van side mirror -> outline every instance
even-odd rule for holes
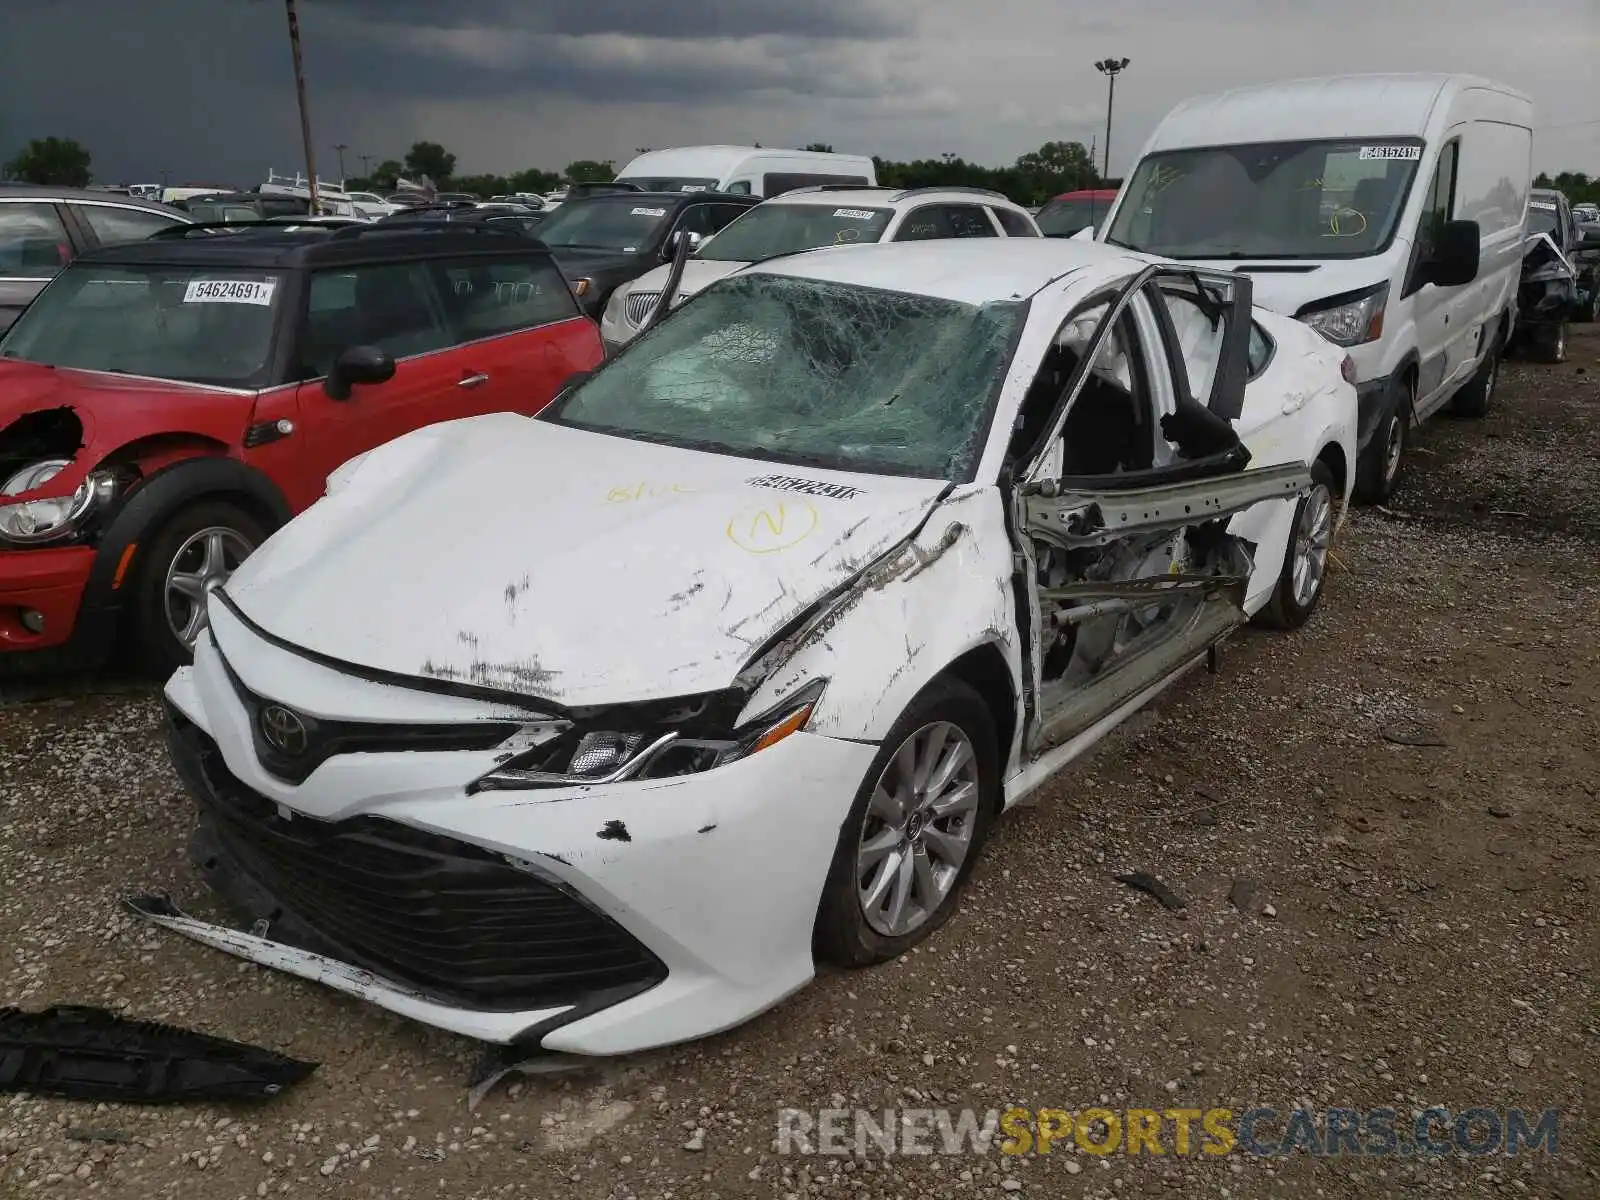
[[[324,382],[324,390],[330,398],[341,401],[350,400],[355,384],[375,384],[385,382],[394,376],[396,368],[393,358],[380,348],[368,345],[357,345],[345,349],[334,362]]]
[[[1454,287],[1469,284],[1477,278],[1480,266],[1481,236],[1479,222],[1471,220],[1453,220],[1445,223],[1440,229],[1431,255],[1423,265],[1424,281],[1443,287]]]

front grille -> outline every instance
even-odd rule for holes
[[[443,724],[356,722],[323,719],[297,712],[292,714],[305,734],[304,743],[288,754],[268,742],[263,725],[263,709],[269,706],[283,708],[270,699],[256,694],[238,677],[213,639],[212,646],[238,698],[248,715],[255,752],[264,769],[281,780],[298,785],[330,758],[344,754],[408,751],[481,751],[493,749],[515,734],[520,727],[514,723],[485,721]]]
[[[651,987],[666,977],[665,966],[628,932],[557,880],[542,878],[468,843],[369,815],[331,823],[301,816],[283,817],[274,803],[246,788],[227,769],[212,739],[174,712],[168,731],[180,774],[198,795],[205,831],[220,854],[198,864],[228,899],[250,894],[272,898],[268,911],[240,911],[247,921],[269,920],[275,938],[364,967],[450,1005],[488,1011],[510,1011],[591,1001],[599,994],[615,1001]],[[230,888],[216,877],[231,868],[245,876],[246,887]],[[313,935],[296,939],[296,928]]]
[[[626,303],[626,317],[630,324],[640,325],[650,316],[657,304],[660,296],[660,292],[633,292],[628,295]]]

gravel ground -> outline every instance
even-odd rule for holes
[[[1575,1200],[1600,1196],[1600,949],[1595,902],[1600,890],[1600,654],[1593,635],[1600,571],[1600,329],[1578,330],[1568,366],[1509,365],[1496,410],[1485,422],[1434,421],[1392,505],[1355,514],[1320,614],[1300,635],[1245,634],[1224,648],[1219,676],[1193,675],[999,828],[959,915],[923,949],[881,969],[827,976],[775,1011],[726,1035],[577,1074],[504,1084],[469,1112],[465,1085],[475,1047],[142,926],[119,911],[120,895],[162,887],[194,900],[198,888],[181,854],[190,814],[160,749],[154,691],[92,680],[7,693],[0,715],[0,1003],[95,1003],[281,1049],[324,1064],[312,1079],[268,1105],[132,1109],[0,1095],[0,1200],[34,1194],[293,1196],[1233,1196],[1524,1195]],[[1090,1107],[1133,1107],[1560,1108],[1555,1156],[1331,1159],[1082,1154],[824,1157],[776,1154],[773,1137],[781,1107]],[[1190,899],[1178,913],[1112,880],[1130,869],[1154,872]],[[1411,727],[1443,745],[1402,745],[1386,739]],[[90,1128],[121,1140],[80,1140]]]

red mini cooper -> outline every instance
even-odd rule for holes
[[[430,423],[495,411],[536,412],[554,398],[565,380],[602,362],[602,343],[546,249],[524,235],[485,227],[386,225],[341,227],[263,225],[179,226],[146,240],[92,249],[59,274],[0,340],[0,669],[24,663],[94,664],[127,639],[150,667],[165,672],[186,661],[205,620],[204,596],[276,528],[320,498],[328,472],[359,453]]]

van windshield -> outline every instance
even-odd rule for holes
[[[654,192],[664,192],[679,191],[686,192],[716,190],[719,182],[716,178],[690,177],[640,177],[630,176],[617,181],[636,185],[640,190]]]
[[[1121,246],[1166,257],[1201,259],[1322,259],[1363,257],[1384,250],[1392,239],[1422,155],[1423,143],[1416,138],[1370,138],[1260,143],[1166,151],[1145,156],[1136,170],[1105,240]]]

